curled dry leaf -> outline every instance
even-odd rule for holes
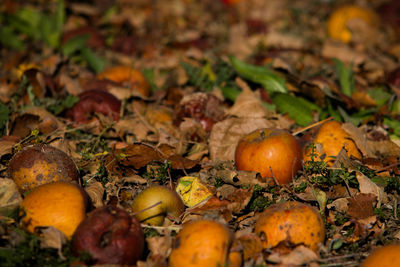
[[[251,258],[255,257],[261,253],[263,248],[261,240],[259,236],[253,233],[249,233],[241,235],[237,238],[238,242],[243,246],[243,256],[244,260],[247,260]]]
[[[18,190],[18,188],[14,181],[11,179],[6,178],[2,178],[1,180],[0,178],[0,214],[4,212],[8,211],[16,207],[22,202],[22,198]]]
[[[356,178],[359,184],[359,189],[361,193],[367,194],[371,194],[377,197],[377,202],[376,207],[380,208],[381,204],[383,203],[387,203],[388,199],[386,194],[383,189],[376,184],[363,174],[359,172],[356,172]]]
[[[103,200],[103,198],[105,190],[103,186],[100,182],[95,181],[86,187],[85,188],[86,193],[88,194],[94,207],[96,208],[100,207],[104,205]]]
[[[348,214],[354,218],[359,219],[364,219],[366,218],[374,215],[373,205],[377,198],[377,196],[373,194],[370,193],[366,194],[361,193],[353,197],[351,197],[347,199],[349,203],[348,210]]]
[[[67,240],[65,236],[61,231],[56,228],[52,226],[49,227],[41,228],[40,233],[41,231],[40,240],[40,247],[43,248],[50,248],[57,249],[59,255],[61,256],[62,254],[62,250],[63,244],[65,244]]]
[[[307,246],[300,245],[286,255],[282,255],[278,253],[274,253],[270,255],[267,259],[272,262],[282,264],[280,265],[287,266],[298,266],[306,264],[309,264],[318,260],[319,256],[312,250],[306,247]]]
[[[348,206],[349,202],[347,198],[340,198],[333,201],[333,202],[327,205],[327,208],[330,209],[335,209],[335,211],[343,213],[347,212],[348,208]]]
[[[361,152],[364,157],[373,157],[375,156],[367,144],[367,142],[365,134],[358,128],[351,123],[343,123],[342,125],[342,129],[348,134],[355,143],[357,147]]]

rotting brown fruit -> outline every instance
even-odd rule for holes
[[[52,182],[61,181],[75,181],[79,182],[79,174],[76,166],[72,159],[64,152],[52,146],[44,144],[37,144],[35,145],[27,146],[15,154],[10,161],[8,165],[8,173],[10,178],[13,179],[22,193],[29,191],[40,185]]]
[[[224,266],[228,261],[228,255],[229,249],[233,241],[233,236],[230,230],[225,225],[215,221],[203,219],[201,220],[189,222],[183,225],[183,229],[179,232],[174,241],[174,246],[169,259],[169,267],[174,267],[187,266],[185,267]]]
[[[78,124],[82,124],[87,123],[91,120],[91,116],[95,113],[100,113],[106,116],[111,117],[114,121],[118,121],[120,117],[121,101],[112,94],[106,91],[93,89],[91,90],[85,91],[78,95],[79,99],[79,102],[75,104],[72,108],[67,111],[66,116]]]
[[[288,201],[286,202],[278,203],[270,206],[261,214],[255,225],[255,233],[261,236],[263,244],[263,248],[270,249],[278,246],[281,242],[292,245],[298,245],[302,244],[315,251],[319,250],[319,245],[323,243],[325,238],[325,227],[322,218],[316,209],[306,204],[295,201]]]
[[[114,264],[133,265],[140,259],[143,253],[145,244],[143,232],[139,222],[134,216],[130,216],[126,211],[117,207],[105,206],[96,209],[89,213],[86,219],[79,225],[74,234],[72,241],[72,246],[73,252],[77,255],[84,252],[88,252],[97,264]]]
[[[147,188],[138,194],[134,199],[132,205],[132,211],[137,214],[135,215],[141,222],[146,223],[152,225],[162,225],[164,221],[165,216],[168,215],[176,219],[184,212],[185,207],[182,200],[178,194],[174,191],[164,186],[154,186]]]

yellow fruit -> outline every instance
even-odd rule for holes
[[[75,184],[64,182],[55,182],[38,186],[27,195],[21,203],[21,207],[25,213],[22,222],[28,231],[33,232],[36,227],[41,227],[52,226],[62,231],[69,239],[72,235],[77,227],[85,217],[87,203],[87,199],[82,188]]]
[[[387,245],[383,247],[379,248],[371,253],[362,264],[361,267],[400,267],[400,245],[398,244],[394,244],[390,245]]]
[[[265,210],[260,216],[255,225],[255,233],[260,235],[264,248],[268,249],[273,248],[281,242],[288,242],[293,245],[298,245],[303,244],[313,250],[317,251],[320,243],[324,243],[325,233],[324,223],[320,215],[316,209],[308,205],[294,201],[289,201],[272,205]]]
[[[8,164],[8,171],[10,178],[14,180],[21,192],[26,192],[40,185],[52,182],[61,181],[79,181],[79,174],[76,166],[72,159],[67,154],[60,150],[49,145],[41,144],[36,145],[28,146],[15,154]]]
[[[229,249],[233,240],[233,236],[229,229],[223,224],[210,220],[200,220],[198,221],[192,221],[184,224],[183,228],[178,234],[175,239],[173,249],[169,259],[169,267],[211,267],[224,266],[228,261],[228,255]]]
[[[173,217],[178,218],[184,211],[185,207],[179,195],[174,191],[166,187],[162,186],[153,186],[144,190],[137,195],[134,199],[132,205],[132,210],[135,214],[136,218],[140,221],[152,225],[162,225],[167,214]]]
[[[339,40],[346,43],[351,41],[352,37],[352,34],[348,28],[348,21],[355,19],[361,19],[366,23],[371,26],[375,26],[378,21],[377,15],[372,11],[365,8],[353,5],[348,5],[337,9],[333,12],[329,18],[327,23],[328,33],[331,38]]]
[[[353,140],[351,140],[349,135],[341,128],[341,123],[336,121],[330,121],[323,124],[318,131],[316,136],[312,142],[317,146],[321,145],[321,150],[317,147],[314,152],[316,155],[315,161],[322,160],[326,162],[331,166],[334,162],[335,158],[343,147],[345,148],[349,157],[352,156],[359,159],[363,157],[362,156]],[[311,161],[312,148],[307,147],[304,152],[304,161]]]

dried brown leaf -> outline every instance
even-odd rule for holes
[[[368,177],[363,174],[359,172],[356,172],[356,178],[359,184],[359,189],[361,193],[366,194],[372,194],[376,197],[378,202],[377,202],[376,206],[379,208],[382,203],[386,203],[388,201],[387,199],[387,195],[384,191],[383,188],[380,187],[369,179]]]
[[[349,215],[356,219],[362,219],[367,218],[374,215],[373,205],[377,198],[375,195],[370,193],[366,194],[361,193],[357,195],[356,196],[347,198],[349,202],[348,211],[347,211]]]
[[[103,198],[105,190],[103,186],[100,182],[94,181],[96,182],[93,182],[89,185],[85,187],[85,190],[86,192],[89,196],[94,207],[100,207],[104,205],[103,200]]]

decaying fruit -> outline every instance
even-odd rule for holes
[[[313,141],[314,146],[315,144],[315,150],[311,147],[306,147],[304,151],[304,160],[309,162],[312,158],[312,154],[315,154],[316,158],[313,159],[317,161],[321,160],[325,161],[330,166],[335,162],[335,158],[343,147],[345,148],[349,157],[352,156],[359,159],[363,157],[362,156],[353,140],[350,139],[350,135],[345,132],[342,128],[342,123],[335,121],[328,121],[323,124],[319,129]]]
[[[21,207],[24,214],[22,221],[22,223],[28,231],[33,232],[36,227],[43,227],[52,226],[58,229],[65,234],[67,238],[71,237],[75,230],[81,222],[85,218],[88,201],[83,189],[78,185],[66,182],[55,182],[38,186],[29,193],[24,199],[21,204]]]
[[[126,83],[133,90],[138,92],[145,97],[149,96],[150,92],[150,86],[145,77],[139,70],[132,68],[128,66],[115,66],[107,69],[103,72],[98,75],[98,79],[105,79],[113,81],[122,84]]]
[[[300,146],[295,137],[285,130],[273,128],[266,128],[256,130],[245,136],[240,139],[235,151],[235,164],[237,169],[240,170],[254,171],[259,172],[262,177],[274,177],[279,184],[287,184],[291,181],[301,167],[302,154]]]
[[[87,218],[79,225],[74,234],[72,242],[72,248],[74,253],[78,255],[83,252],[88,252],[97,264],[120,264],[133,265],[142,256],[145,244],[143,231],[138,220],[130,215],[124,210],[118,207],[104,206],[94,210],[88,214]]]
[[[320,215],[316,209],[308,205],[294,201],[289,201],[272,205],[265,210],[260,216],[255,225],[255,233],[259,234],[263,243],[263,247],[267,249],[274,248],[282,242],[285,244],[296,245],[302,244],[315,251],[319,249],[319,244],[324,242],[325,234],[325,230],[324,223]]]
[[[360,267],[396,267],[400,266],[400,244],[391,244],[377,249],[370,254],[365,260]]]
[[[120,116],[121,102],[112,94],[106,91],[93,89],[91,90],[85,91],[78,95],[79,99],[79,102],[75,104],[72,108],[67,111],[66,116],[75,122],[81,124],[88,123],[92,118],[93,113],[100,113],[104,115],[112,118],[113,120],[118,121]]]
[[[52,146],[44,144],[37,144],[35,145],[27,146],[15,154],[8,164],[8,173],[10,178],[14,180],[21,192],[26,192],[40,185],[52,182],[61,181],[79,181],[79,174],[76,166],[72,159],[64,152]]]
[[[185,266],[189,267],[220,266],[226,266],[228,254],[233,238],[231,231],[224,225],[215,221],[202,219],[204,220],[192,221],[184,224],[183,228],[175,238],[173,248],[169,260],[169,267],[177,267]]]
[[[328,29],[328,33],[331,38],[339,40],[346,43],[352,41],[352,34],[348,27],[348,23],[352,20],[361,20],[369,26],[371,27],[375,27],[379,20],[377,15],[372,11],[368,9],[359,6],[353,5],[346,5],[335,10],[331,15],[328,20],[328,24],[327,25]]]
[[[132,206],[132,211],[137,214],[135,215],[141,222],[146,223],[152,225],[162,225],[164,221],[165,216],[167,215],[177,220],[183,212],[185,207],[179,195],[174,191],[166,187],[162,186],[153,186],[146,189],[141,192],[134,198]]]

